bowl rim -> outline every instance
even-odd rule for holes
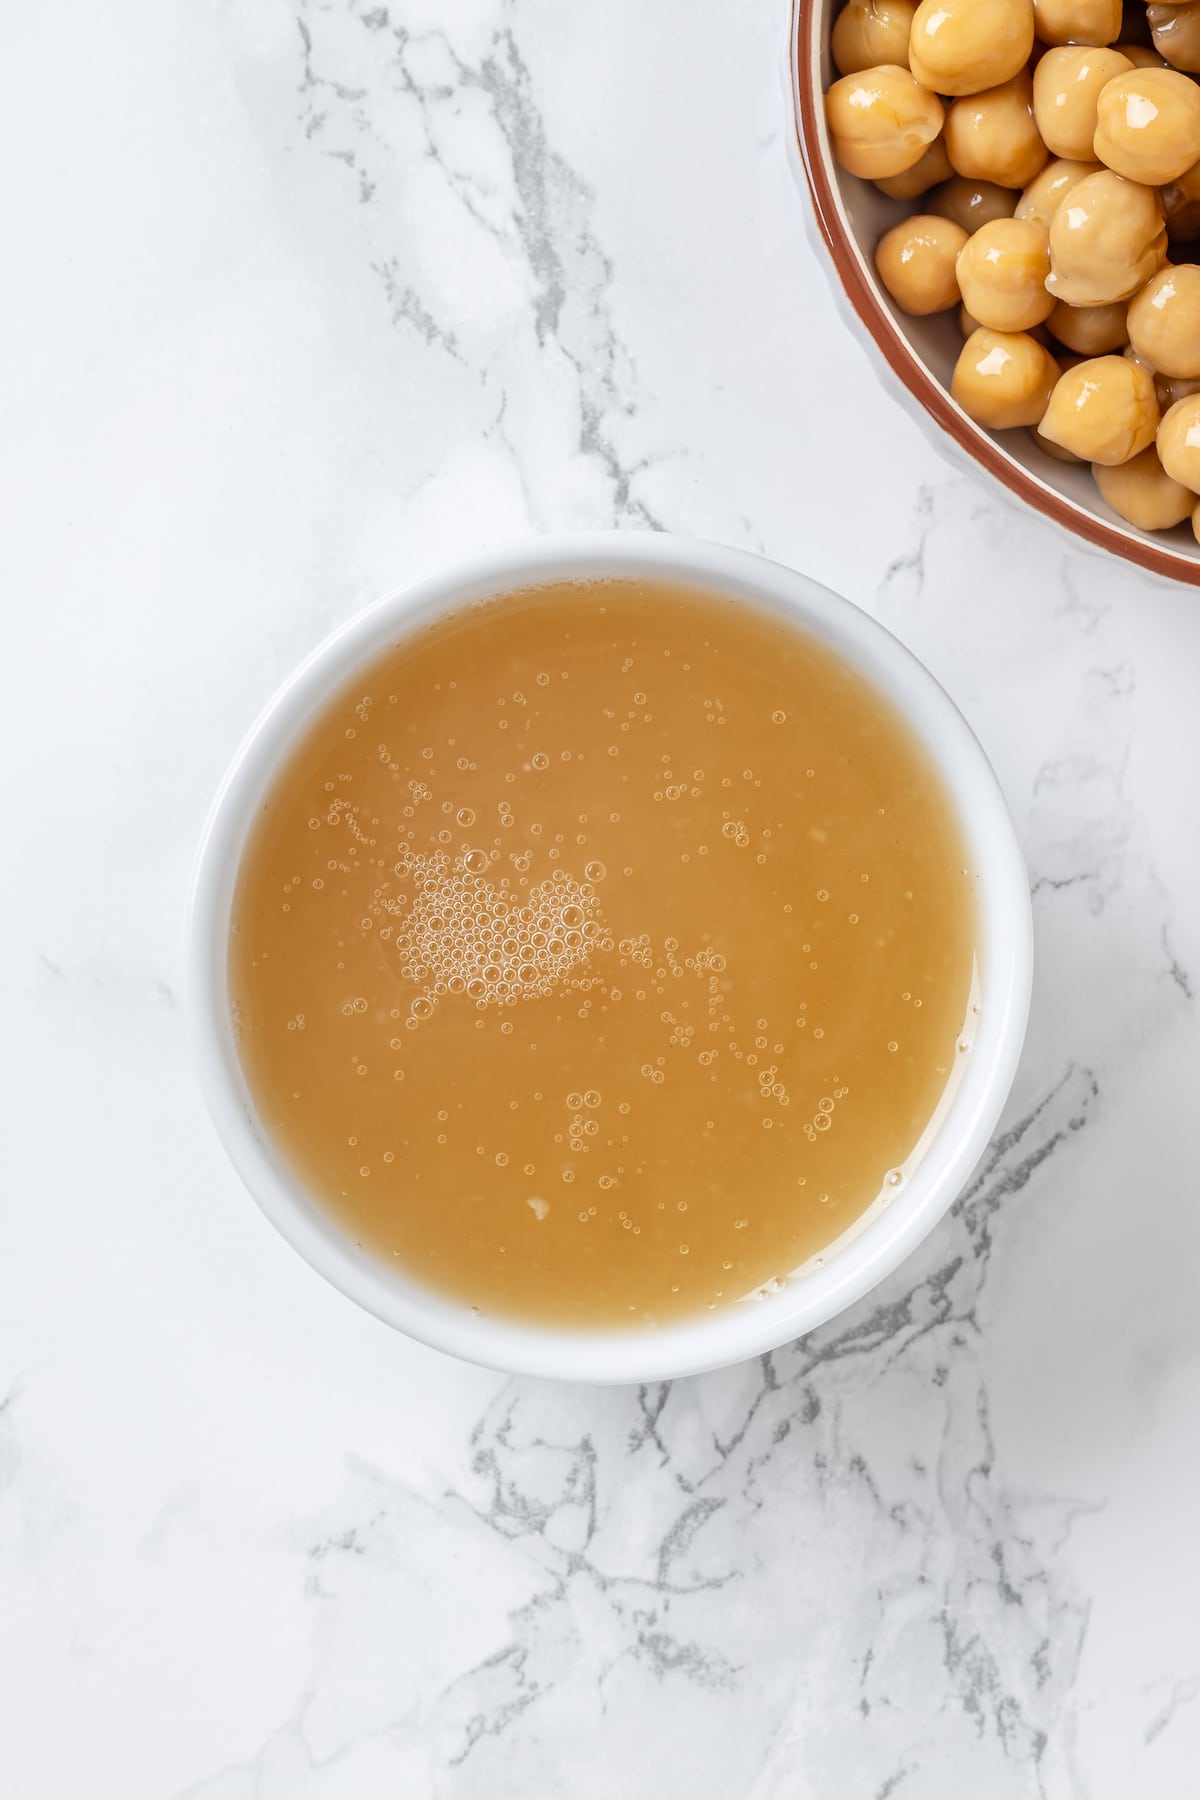
[[[878,621],[801,573],[748,552],[661,533],[611,532],[534,540],[427,576],[365,608],[332,633],[286,678],[246,735],[224,775],[200,838],[190,893],[185,961],[187,1013],[202,1090],[225,1150],[261,1211],[315,1270],[372,1314],[429,1346],[504,1372],[606,1383],[645,1382],[702,1372],[768,1351],[821,1325],[876,1286],[929,1232],[957,1197],[989,1142],[1015,1074],[1026,1027],[1032,975],[1032,916],[1027,877],[1009,814],[994,772],[969,726],[932,674]],[[787,1281],[775,1295],[674,1324],[609,1331],[568,1331],[483,1316],[386,1268],[308,1196],[257,1118],[237,1052],[228,993],[228,931],[235,881],[249,830],[278,770],[319,709],[385,647],[403,641],[425,621],[477,600],[552,580],[640,576],[666,578],[742,600],[788,619],[841,655],[899,711],[922,742],[955,806],[976,877],[981,1010],[975,1047],[919,1164],[905,1184],[826,1252],[822,1265]]]
[[[792,0],[789,57],[792,127],[819,231],[846,299],[892,372],[934,422],[972,459],[1014,496],[1077,538],[1136,564],[1157,576],[1200,586],[1200,557],[1186,556],[1108,522],[1031,474],[958,406],[942,383],[925,367],[870,284],[858,244],[843,224],[837,191],[829,173],[820,64],[813,53],[816,31],[803,29],[805,20],[824,15],[814,0]]]

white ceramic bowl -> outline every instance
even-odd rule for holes
[[[1126,522],[1104,502],[1086,465],[1067,465],[1046,455],[1025,429],[991,432],[971,420],[949,393],[950,377],[962,343],[956,312],[918,319],[905,314],[893,302],[874,270],[874,247],[885,231],[919,206],[890,200],[872,183],[847,174],[834,160],[825,121],[823,95],[836,73],[830,55],[830,30],[844,0],[794,0],[787,55],[786,86],[791,117],[787,141],[794,170],[810,201],[816,244],[844,317],[869,350],[885,386],[926,429],[939,451],[957,466],[985,471],[1007,495],[1069,532],[1077,542],[1116,555],[1159,576],[1200,585],[1200,548],[1188,524],[1166,532],[1144,532]]]
[[[245,1184],[278,1230],[318,1272],[376,1316],[425,1343],[482,1364],[526,1374],[613,1383],[673,1377],[735,1362],[802,1335],[857,1300],[890,1272],[929,1231],[958,1194],[989,1140],[1014,1075],[1026,1024],[1032,961],[1030,906],[1025,872],[1004,801],[984,753],[955,707],[924,667],[873,619],[798,573],[745,553],[654,533],[551,539],[454,569],[370,606],[325,641],[286,682],[255,723],[226,774],[203,834],[193,885],[189,948],[190,1009],[204,1090],[218,1131]],[[959,813],[975,877],[979,919],[978,1028],[972,1049],[910,1176],[886,1203],[878,1203],[812,1266],[790,1278],[778,1292],[683,1323],[608,1332],[571,1332],[474,1315],[469,1308],[418,1285],[356,1246],[292,1173],[259,1122],[243,1076],[233,1033],[227,979],[229,922],[235,879],[248,831],[277,770],[321,707],[360,667],[425,621],[483,598],[544,581],[619,575],[676,580],[739,598],[794,620],[846,659],[898,709],[927,748]]]

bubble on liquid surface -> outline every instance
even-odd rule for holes
[[[592,888],[561,869],[537,885],[514,894],[485,877],[491,861],[484,850],[470,850],[454,861],[443,852],[409,853],[404,871],[414,893],[411,903],[400,914],[394,937],[402,976],[425,990],[409,1011],[416,1020],[433,1014],[433,993],[464,993],[482,1009],[548,995],[555,987],[578,976],[587,963],[592,948],[607,941],[605,922]]]

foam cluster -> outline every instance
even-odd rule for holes
[[[409,853],[396,869],[410,887],[410,894],[393,903],[401,918],[395,938],[402,977],[423,989],[425,1017],[440,996],[464,994],[482,1008],[513,1004],[522,999],[544,997],[561,985],[578,985],[592,951],[612,947],[593,885],[559,870],[543,882],[514,894],[499,887],[483,872],[491,866],[487,852],[469,850],[452,859],[444,853]]]

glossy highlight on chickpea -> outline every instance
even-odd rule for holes
[[[1169,378],[1200,379],[1200,267],[1192,263],[1174,267],[1165,267],[1153,276],[1131,300],[1127,312],[1129,342],[1151,368]]]
[[[895,227],[881,239],[876,252],[876,265],[882,281],[898,305],[915,317],[950,310],[960,302],[960,289],[955,263],[968,240],[965,230],[953,222],[935,215],[918,215]]]
[[[840,75],[845,76],[883,65],[908,66],[909,39],[916,7],[912,0],[848,0],[834,24],[831,41],[831,51],[834,63]]]
[[[1147,17],[1151,30],[1155,49],[1173,69],[1190,73],[1200,72],[1200,20],[1192,4],[1173,6],[1151,4],[1147,8]]]
[[[1040,426],[1042,434],[1083,459],[1107,466],[1125,463],[1154,442],[1160,415],[1153,379],[1144,369],[1127,358],[1110,355],[1083,361],[1065,372],[1056,384]]]
[[[1165,260],[1167,238],[1160,204],[1154,191],[1104,168],[1080,182],[1054,213],[1049,228],[1051,271],[1046,283],[1054,297],[1080,307],[1108,304],[1131,297]]]
[[[960,176],[954,176],[930,193],[925,210],[949,218],[971,233],[995,219],[1014,216],[1017,196],[1012,190],[987,181],[972,181]]]
[[[1200,394],[1194,394],[1178,401],[1170,407],[1162,419],[1157,432],[1157,449],[1163,468],[1170,477],[1186,486],[1194,493],[1200,493]]]
[[[1061,203],[1074,188],[1089,175],[1097,172],[1102,165],[1093,161],[1073,161],[1059,158],[1049,162],[1022,192],[1015,207],[1015,217],[1032,219],[1047,226]]]
[[[1025,70],[1004,84],[952,102],[945,119],[945,139],[950,162],[958,174],[968,178],[994,182],[1003,187],[1024,188],[1047,162],[1047,149],[1039,135],[1034,115],[1032,81]]]
[[[1039,132],[1049,151],[1056,157],[1080,161],[1092,158],[1101,95],[1117,77],[1134,73],[1133,64],[1117,50],[1073,45],[1047,49],[1033,74],[1034,116]]]
[[[1003,333],[981,327],[973,332],[964,345],[954,369],[951,393],[968,415],[982,425],[998,430],[1037,425],[1044,415],[1060,372],[1052,356],[1028,333]]]
[[[915,164],[942,129],[944,114],[940,100],[918,84],[908,70],[897,65],[885,65],[841,78],[826,94],[826,115],[836,158],[849,173],[870,178],[897,176]]]
[[[1121,176],[1150,187],[1160,187],[1182,177],[1200,158],[1200,86],[1174,69],[1134,69],[1108,82],[1098,94],[1093,146],[1096,157]]]
[[[993,221],[970,237],[958,254],[956,269],[963,303],[981,325],[1000,331],[1026,331],[1041,323],[1053,309],[1054,301],[1045,284],[1050,267],[1047,228],[1034,221],[1013,218]]]
[[[909,44],[909,65],[918,80],[932,91],[949,96],[971,95],[1006,82],[1023,70],[1032,51],[1034,38],[1033,0],[922,0],[914,16]]]
[[[1122,20],[1122,0],[1034,0],[1036,38],[1043,44],[1049,46],[1080,44],[1099,46],[1112,43],[1120,35]]]

